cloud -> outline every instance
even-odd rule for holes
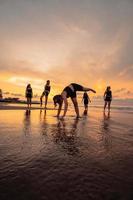
[[[4,95],[6,95],[10,94],[10,92],[3,92]]]
[[[125,66],[125,68],[119,73],[119,77],[123,77],[121,78],[126,79],[124,78],[128,79],[126,78],[130,79],[128,78],[132,79],[133,75],[133,65],[129,66]]]
[[[133,96],[133,92],[126,88],[120,88],[120,89],[113,91],[113,94],[115,95],[112,95],[120,98],[125,97],[125,98],[129,98]]]
[[[24,86],[30,81],[36,89],[43,85],[43,80],[51,79],[54,87],[61,91],[65,86],[71,82],[78,82],[84,85],[93,86],[105,87],[108,83],[112,85],[115,81],[115,88],[118,89],[122,87],[124,88],[126,83],[132,84],[133,70],[133,47],[132,42],[133,28],[132,24],[133,14],[133,5],[131,0],[126,1],[122,0],[111,1],[105,0],[77,0],[54,0],[56,1],[48,0],[43,1],[41,0],[36,1],[34,0],[13,0],[11,1],[7,0],[5,1],[1,1],[0,14],[1,33],[0,34],[0,48],[1,52],[0,59],[0,72],[2,73],[6,72],[10,74],[8,78],[8,83]],[[117,93],[121,93],[125,94],[123,90]]]
[[[24,86],[24,87],[28,84],[26,83],[31,83],[34,88],[36,89],[40,89],[42,84],[45,82],[41,79],[33,79],[29,77],[12,77],[8,79],[8,82],[14,84],[18,86]]]
[[[127,91],[126,90],[126,88],[121,88],[119,89],[114,91],[114,93],[119,93]]]
[[[18,93],[13,93],[6,91],[2,93],[4,94],[2,95],[8,96],[21,97],[23,97],[23,95]]]
[[[18,97],[23,97],[23,95],[18,93],[9,93],[13,96]]]

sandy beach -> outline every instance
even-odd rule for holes
[[[120,111],[112,111],[110,115],[104,115],[101,109],[90,109],[88,116],[82,116],[80,120],[75,119],[74,112],[73,110],[69,110],[68,114],[64,120],[59,120],[55,117],[56,111],[52,110],[43,111],[37,110],[31,110],[30,113],[23,109],[22,110],[17,108],[13,110],[7,109],[0,110],[0,150],[1,154],[0,159],[0,200],[14,199],[25,200],[33,199],[37,200],[44,199],[65,199],[63,200],[72,199],[82,200],[91,199],[101,200],[104,199],[110,200],[114,199],[123,199],[125,200],[133,198],[133,162],[132,158],[133,154],[133,136],[132,113]],[[84,112],[81,109],[81,114]]]

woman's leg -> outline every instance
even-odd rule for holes
[[[84,86],[83,91],[92,91],[90,92],[96,93],[96,91],[90,88],[85,88]]]
[[[85,104],[85,110],[88,111],[88,104]]]
[[[45,95],[45,107],[46,109],[48,98],[48,97],[49,96]]]
[[[104,108],[104,112],[105,110],[107,105],[107,101],[105,101]]]
[[[27,97],[27,105],[29,109],[29,97]]]
[[[75,98],[71,98],[74,106],[77,117],[80,117],[79,113],[79,109],[78,104],[76,96]]]
[[[30,103],[29,101],[30,104],[30,108],[31,106],[31,98],[29,98]]]
[[[110,112],[111,101],[109,101],[108,104],[108,111]]]
[[[44,94],[43,92],[40,98],[40,106],[42,107],[43,102],[43,98]]]

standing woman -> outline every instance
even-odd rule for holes
[[[50,84],[50,80],[47,80],[46,84],[44,88],[44,91],[41,96],[40,99],[41,106],[42,106],[42,102],[44,95],[45,97],[45,107],[46,109],[48,98],[48,96],[50,92],[51,88]]]
[[[84,114],[87,114],[88,108],[89,101],[90,103],[91,101],[89,97],[89,96],[86,91],[85,91],[83,95],[83,99],[81,100],[84,100],[84,105],[85,111],[84,109]]]
[[[26,94],[25,95],[27,99],[27,105],[29,109],[31,106],[31,102],[33,95],[32,89],[30,84],[28,84],[26,88]]]
[[[110,112],[110,108],[112,99],[112,93],[111,88],[109,85],[106,89],[105,93],[104,94],[104,102],[105,100],[104,108],[104,113],[107,105],[108,105],[108,112]]]

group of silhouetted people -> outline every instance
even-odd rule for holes
[[[51,88],[50,84],[50,80],[47,80],[45,86],[44,85],[44,90],[40,98],[40,104],[42,108],[43,101],[43,97],[45,97],[45,110],[47,105],[48,100],[48,96],[50,92]],[[27,105],[29,109],[31,106],[31,102],[33,95],[33,91],[31,87],[31,84],[28,84],[26,88],[25,97],[26,95],[27,101]]]
[[[77,98],[77,91],[81,91],[84,92],[83,97],[84,105],[85,111],[84,109],[84,114],[87,114],[88,109],[88,105],[91,101],[87,92],[92,91],[90,92],[96,93],[96,91],[90,88],[85,87],[76,83],[71,83],[71,84],[64,88],[61,94],[58,94],[53,97],[53,99],[55,107],[58,105],[57,117],[59,117],[61,112],[63,103],[64,103],[64,112],[62,117],[65,117],[66,114],[68,109],[68,98],[71,98],[76,113],[76,117],[79,118],[80,116],[79,112],[79,108]],[[44,85],[44,90],[40,98],[40,104],[42,108],[43,101],[43,97],[45,97],[45,104],[44,108],[46,109],[48,98],[51,88],[50,84],[50,80],[47,80],[45,86]],[[108,110],[110,113],[110,107],[112,99],[112,93],[111,88],[112,87],[108,86],[104,94],[104,102],[105,100],[104,108],[104,112],[107,106],[108,106]],[[32,107],[31,106],[31,101],[33,96],[33,92],[30,84],[28,84],[26,88],[26,95],[28,108]]]

